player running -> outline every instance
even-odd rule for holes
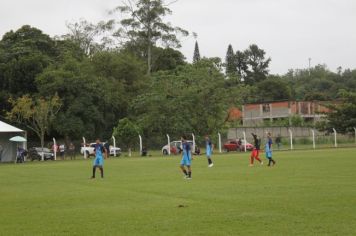
[[[93,173],[91,178],[94,179],[95,177],[96,168],[99,168],[101,173],[101,178],[104,178],[104,174],[103,165],[104,160],[103,152],[106,156],[106,150],[102,144],[101,145],[100,139],[97,139],[94,148],[95,158],[93,162]]]
[[[206,146],[206,155],[208,162],[208,167],[213,167],[214,164],[213,164],[211,156],[212,156],[213,147],[210,139],[208,135],[205,136]]]
[[[260,162],[261,165],[263,165],[263,163],[259,157],[260,148],[260,144],[261,142],[259,138],[256,134],[252,133],[250,134],[253,136],[254,140],[254,146],[253,150],[251,154],[250,161],[250,166],[253,166],[254,164],[254,159],[255,159]]]
[[[191,169],[191,148],[188,142],[187,143],[186,138],[184,135],[181,139],[182,143],[182,158],[181,162],[180,167],[185,176],[186,179],[191,179],[192,172]]]

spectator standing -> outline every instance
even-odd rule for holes
[[[70,159],[73,160],[74,159],[75,161],[75,145],[72,143],[70,143],[69,148],[70,155]]]

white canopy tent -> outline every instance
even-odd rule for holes
[[[13,142],[9,140],[11,138],[18,135],[22,136],[26,136],[26,132],[20,129],[10,125],[4,122],[0,121],[0,162],[12,162],[16,160],[17,145],[22,145],[24,146],[22,147],[26,149],[27,144],[26,142],[20,143]]]

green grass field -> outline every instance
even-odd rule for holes
[[[0,165],[0,235],[171,235],[327,235],[356,235],[356,149],[329,149],[314,151],[277,152],[273,155],[277,161],[277,167],[260,166],[248,167],[248,154],[231,153],[214,156],[215,166],[209,169],[204,155],[193,160],[193,180],[184,180],[178,168],[180,157],[123,158],[111,159],[105,162],[105,179],[90,180],[91,170],[91,161],[86,160],[33,163]]]

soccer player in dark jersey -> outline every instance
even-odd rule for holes
[[[254,158],[255,159],[261,163],[262,166],[263,164],[263,163],[259,157],[260,147],[261,142],[259,138],[256,134],[252,133],[251,133],[253,137],[254,141],[254,146],[253,150],[251,154],[250,161],[250,166],[253,166],[254,162]]]
[[[96,168],[99,168],[101,173],[101,178],[104,178],[104,173],[103,166],[104,158],[103,153],[106,154],[106,150],[102,144],[101,143],[99,138],[98,138],[94,147],[95,158],[93,162],[93,170],[92,177],[90,178],[94,179],[95,177]]]
[[[186,179],[191,179],[192,172],[191,167],[191,156],[192,158],[191,152],[191,148],[189,144],[186,140],[186,138],[184,135],[181,139],[182,143],[182,159],[180,165],[180,167],[185,176]]]

